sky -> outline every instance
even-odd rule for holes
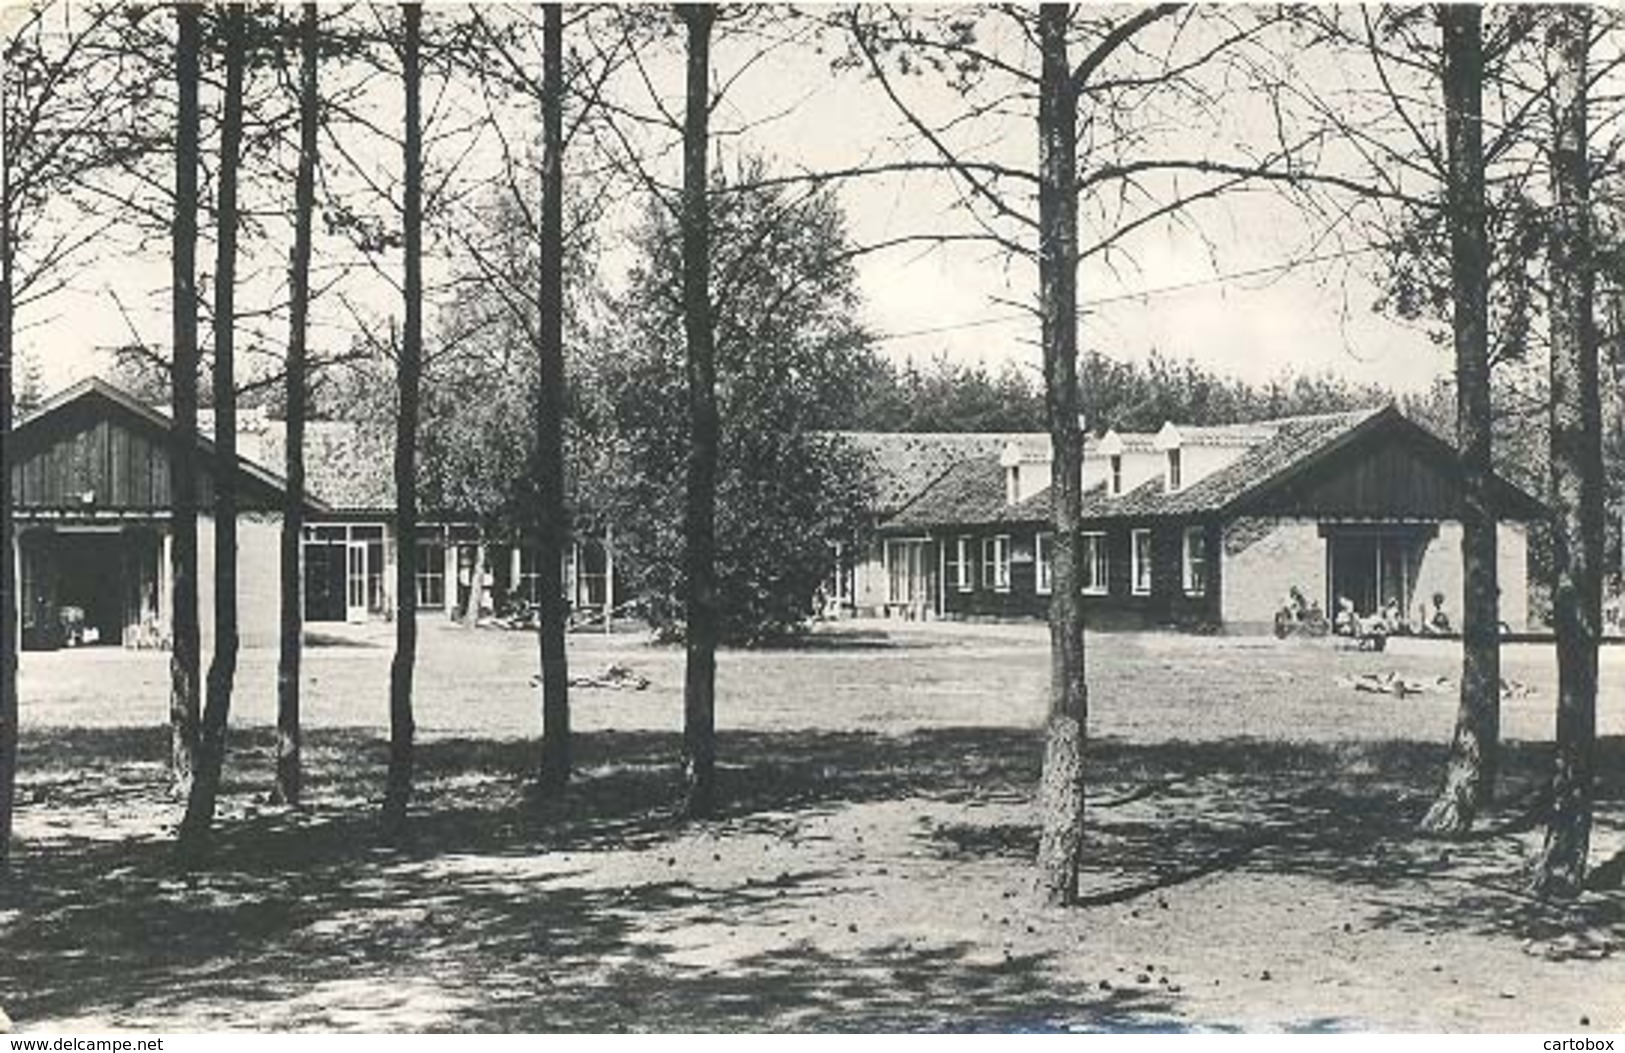
[[[1366,276],[1375,260],[1357,253],[1344,261],[1288,267],[1289,262],[1349,247],[1319,242],[1322,231],[1292,204],[1271,193],[1252,193],[1201,211],[1198,228],[1153,226],[1136,235],[1111,268],[1089,261],[1080,272],[1081,344],[1113,358],[1141,361],[1154,350],[1255,382],[1292,372],[1334,374],[1403,391],[1421,390],[1449,368],[1448,354],[1423,331],[1373,312],[1378,293]],[[1024,308],[1035,299],[1034,269],[985,245],[952,244],[929,249],[914,245],[863,256],[857,265],[865,319],[888,358],[924,362],[939,354],[967,364],[1039,366],[1036,321]],[[718,141],[723,155],[760,151],[788,168],[820,169],[920,154],[895,108],[874,82],[854,71],[832,72],[832,52],[781,47],[734,82],[715,120],[722,129],[749,129]],[[62,293],[25,319],[21,344],[43,367],[49,388],[108,367],[107,348],[140,338],[160,345],[167,333],[168,246],[161,239],[138,251],[112,245]],[[847,182],[839,191],[854,242],[866,244],[917,232],[967,229],[950,180],[940,173],[907,173]],[[1037,143],[1031,120],[1013,117],[975,128],[976,147],[1031,166]],[[927,112],[956,104],[956,98],[927,78],[915,78],[904,89]],[[680,101],[680,66],[656,54],[650,64],[652,78],[670,105]],[[1176,135],[1195,145],[1215,141],[1226,132],[1197,113]],[[724,44],[716,51],[719,78],[737,70],[745,49]],[[334,341],[354,319],[329,303],[324,318]],[[384,168],[396,157],[383,143],[357,147]],[[374,101],[385,119],[395,111],[387,98]],[[277,279],[268,277],[261,299],[274,298]]]

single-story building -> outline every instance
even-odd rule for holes
[[[26,649],[53,649],[65,641],[63,610],[82,612],[84,642],[165,647],[170,636],[170,417],[96,377],[56,394],[6,438],[16,533],[14,552],[22,643]],[[350,622],[389,618],[395,609],[392,461],[387,444],[351,422],[315,421],[306,426],[307,495],[302,546],[303,605],[306,622]],[[269,466],[282,464],[286,428],[256,412],[242,413],[238,439],[238,587],[240,631],[245,646],[269,645],[278,633],[281,510],[285,503],[285,480]],[[535,550],[522,542],[484,537],[468,519],[428,509],[416,537],[418,610],[460,611],[478,583],[482,611],[536,598]],[[611,537],[578,537],[565,558],[565,586],[578,622],[603,622],[616,603]],[[199,617],[206,648],[212,628],[212,489],[217,460],[207,414],[200,414]]]
[[[996,459],[1012,441],[1047,441],[1047,436],[1000,432],[975,433],[873,432],[847,431],[836,433],[842,442],[865,457],[870,464],[876,488],[874,506],[868,510],[872,524],[884,524],[957,465],[971,461]],[[881,541],[877,536],[855,551],[838,545],[833,557],[833,570],[826,588],[828,613],[832,616],[910,614],[909,600],[900,598],[890,584]]]
[[[1085,438],[1082,589],[1087,622],[1096,626],[1179,626],[1240,632],[1267,631],[1293,588],[1330,615],[1344,596],[1365,616],[1393,603],[1411,621],[1440,594],[1448,614],[1458,620],[1462,602],[1461,479],[1453,446],[1391,407],[1216,427],[1167,424],[1157,433],[1113,433]],[[1048,436],[1009,436],[998,453],[960,457],[879,524],[876,569],[884,593],[871,610],[919,618],[1044,617],[1052,590]],[[1494,488],[1502,620],[1515,631],[1528,628],[1527,525],[1546,516],[1541,502],[1499,477]]]

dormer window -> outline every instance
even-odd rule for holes
[[[1115,430],[1110,430],[1102,437],[1097,451],[1107,459],[1107,492],[1112,497],[1118,497],[1124,492],[1125,486],[1124,461],[1124,443]]]
[[[1025,458],[1019,444],[1013,441],[1006,444],[1000,456],[1000,465],[1002,469],[1005,487],[1005,500],[1007,505],[1013,505],[1030,495],[1023,491],[1022,480],[1022,469]]]
[[[1165,489],[1169,492],[1178,492],[1183,484],[1183,468],[1181,454],[1183,442],[1180,431],[1169,421],[1157,434],[1155,442],[1156,448],[1165,452],[1166,457],[1165,478]]]

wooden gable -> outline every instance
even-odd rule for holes
[[[1368,427],[1356,428],[1343,440],[1258,489],[1244,503],[1246,512],[1326,518],[1387,519],[1432,521],[1462,518],[1463,489],[1454,449],[1423,428],[1394,411],[1371,419]],[[1541,519],[1546,512],[1539,502],[1503,479],[1495,479],[1496,515],[1513,522]]]
[[[155,513],[168,510],[171,502],[167,419],[97,380],[83,383],[17,427],[7,439],[10,495],[18,514]],[[277,510],[284,499],[279,479],[239,458],[238,497],[243,511]],[[213,501],[214,451],[211,443],[200,439],[198,455],[200,467],[199,508],[206,510]]]

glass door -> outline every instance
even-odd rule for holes
[[[364,540],[347,542],[346,585],[346,619],[350,622],[364,622],[367,616],[368,556],[368,544]]]

